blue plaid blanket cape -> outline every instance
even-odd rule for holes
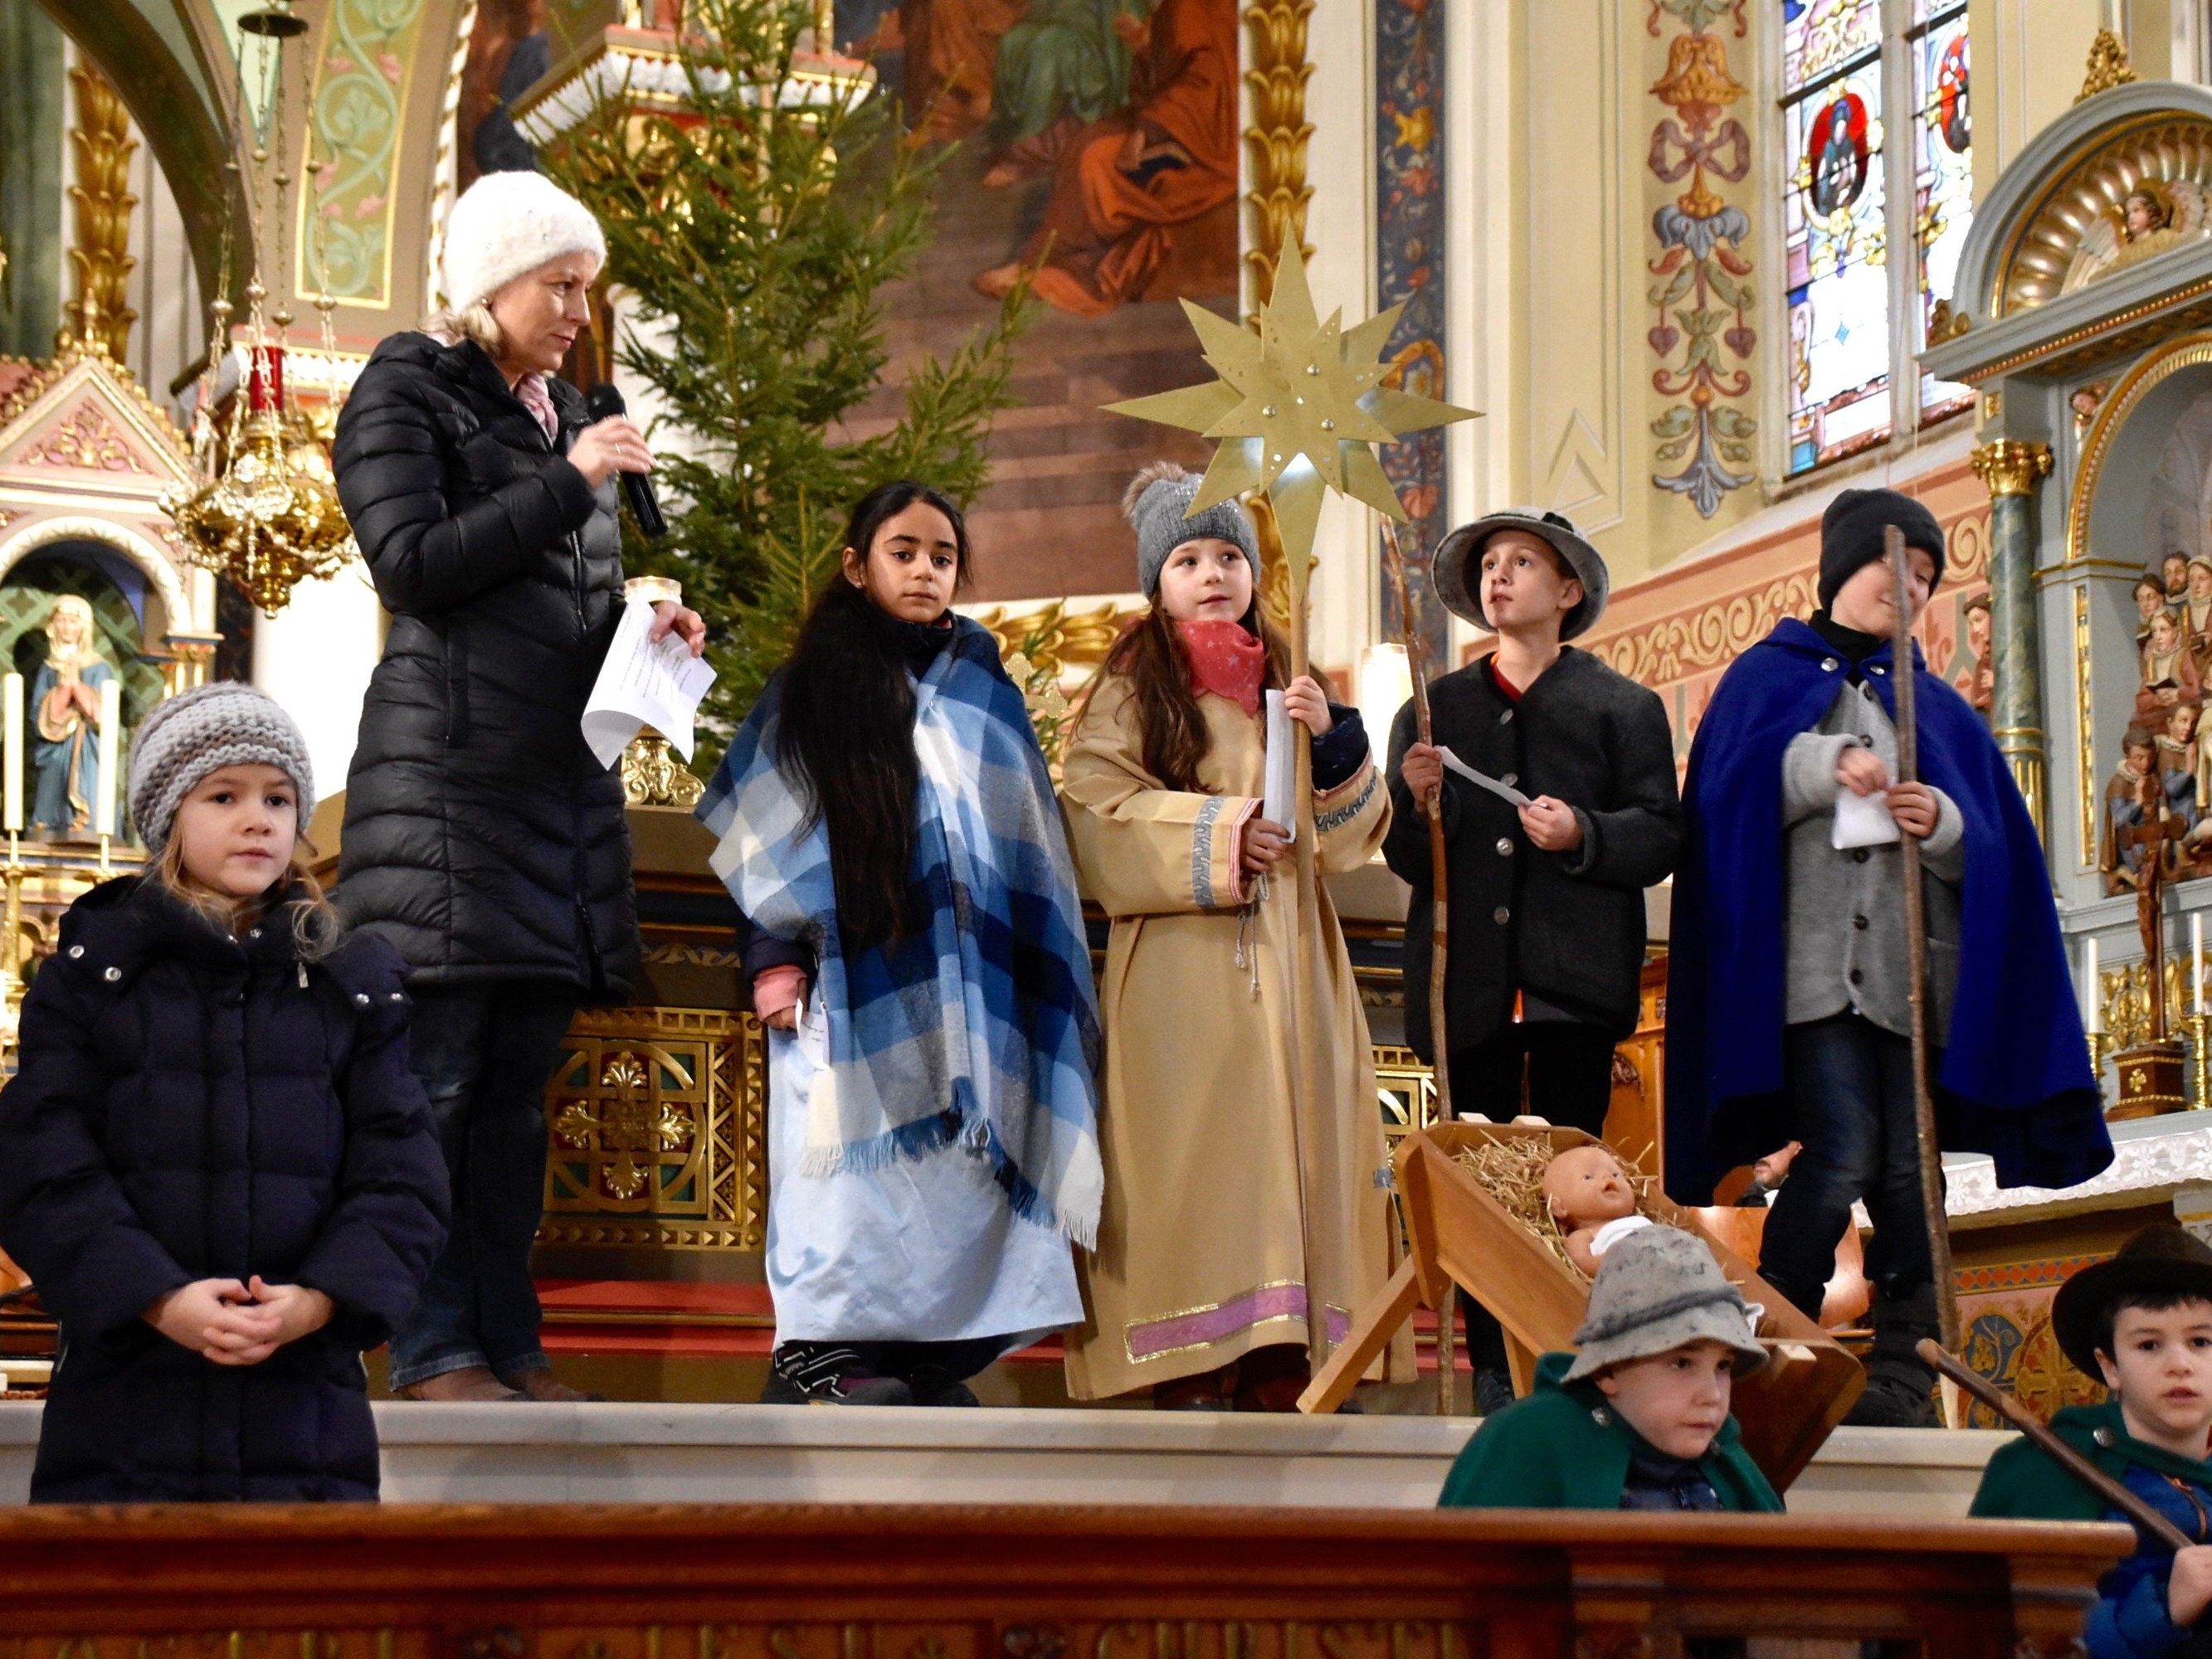
[[[811,994],[827,1019],[826,1060],[806,1100],[805,1174],[866,1171],[957,1145],[988,1161],[1014,1212],[1093,1248],[1103,1191],[1096,1124],[1096,1079],[1102,1047],[1090,957],[1062,818],[1023,697],[1001,667],[995,638],[970,619],[955,618],[956,636],[916,684],[917,822],[912,880],[929,907],[925,928],[848,960],[841,951],[827,834],[775,763],[779,686],[772,681],[734,738],[697,811],[719,842],[711,863],[756,929],[814,949],[817,964]]]

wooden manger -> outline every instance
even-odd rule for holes
[[[1382,1294],[1358,1313],[1350,1331],[1299,1401],[1306,1412],[1333,1413],[1418,1304],[1449,1318],[1455,1285],[1487,1308],[1504,1328],[1516,1394],[1528,1391],[1537,1354],[1569,1349],[1587,1310],[1589,1280],[1566,1260],[1562,1239],[1531,1185],[1552,1155],[1595,1139],[1577,1130],[1539,1125],[1459,1122],[1407,1135],[1400,1142],[1394,1164],[1411,1248]],[[1787,1488],[1850,1407],[1863,1385],[1863,1369],[1826,1332],[1789,1304],[1691,1210],[1673,1204],[1645,1177],[1638,1209],[1654,1221],[1697,1234],[1709,1244],[1729,1279],[1764,1310],[1758,1326],[1771,1362],[1737,1384],[1734,1403],[1747,1450],[1778,1491]],[[1500,1190],[1488,1188],[1467,1160],[1482,1161]]]

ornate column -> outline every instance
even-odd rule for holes
[[[2006,757],[2039,834],[2048,837],[2045,802],[2046,738],[2039,672],[2039,640],[2033,581],[2036,541],[2033,495],[2037,483],[2051,471],[2051,451],[2041,442],[2000,440],[1981,445],[1972,453],[1972,464],[1992,495],[1990,571],[1993,665],[1992,721],[1996,740]]]

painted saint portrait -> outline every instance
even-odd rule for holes
[[[1813,119],[1808,143],[1809,195],[1812,206],[1820,216],[1831,215],[1850,207],[1863,191],[1869,173],[1868,119],[1865,104],[1856,94],[1846,92],[1835,98]]]

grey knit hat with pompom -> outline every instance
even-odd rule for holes
[[[312,767],[304,738],[289,715],[267,695],[241,682],[218,682],[185,692],[157,704],[134,736],[128,767],[128,797],[131,817],[150,855],[158,855],[168,837],[179,805],[191,790],[211,774],[225,766],[264,763],[286,772],[298,789],[300,823],[302,830],[315,802]]]
[[[1194,516],[1187,516],[1202,480],[1172,461],[1157,461],[1139,471],[1122,496],[1122,513],[1137,532],[1139,588],[1148,599],[1156,596],[1160,574],[1170,553],[1182,544],[1202,538],[1219,538],[1240,547],[1253,565],[1255,585],[1260,574],[1256,529],[1246,508],[1234,498],[1212,505]]]

